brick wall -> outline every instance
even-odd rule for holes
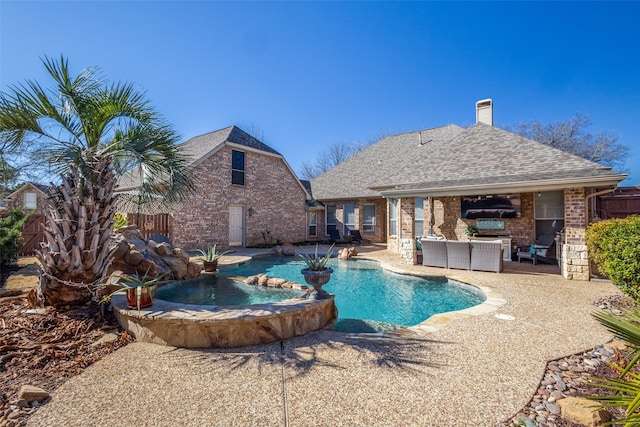
[[[288,242],[304,240],[306,236],[306,228],[305,193],[281,158],[249,151],[245,151],[245,186],[231,185],[231,148],[225,147],[193,169],[196,185],[196,191],[177,213],[171,214],[170,227],[170,236],[174,245],[188,249],[207,247],[215,243],[224,247],[228,245],[229,231],[229,206],[243,206],[245,214],[245,241],[247,246],[255,245],[263,242],[262,233],[268,231],[273,238]]]
[[[24,209],[25,203],[25,194],[31,192],[36,193],[37,197],[36,208],[34,212],[39,214],[43,214],[47,208],[47,195],[37,188],[27,183],[17,190],[7,202],[7,209],[11,210],[16,209]]]
[[[570,244],[586,244],[585,233],[587,225],[587,205],[585,197],[586,196],[584,188],[570,189],[565,190],[565,243]]]
[[[415,198],[402,198],[399,203],[399,223],[400,227],[398,239],[399,251],[401,257],[404,263],[412,265],[416,264],[417,254],[415,239],[415,225],[414,221],[415,215]]]
[[[589,280],[590,275],[588,253],[586,244],[585,233],[587,225],[587,202],[585,196],[585,188],[565,189],[565,243],[562,247],[562,264],[561,268],[562,274],[566,279],[581,280]]]
[[[435,198],[433,202],[434,212],[434,230],[435,234],[443,236],[451,240],[462,240],[466,239],[465,230],[467,226],[476,224],[476,220],[465,219],[461,218],[461,199],[457,196]],[[535,239],[534,198],[534,193],[520,193],[521,211],[521,216],[518,218],[506,218],[501,220],[505,223],[505,230],[484,230],[480,231],[480,235],[487,234],[503,234],[512,236],[512,243],[514,246],[525,245],[530,245]],[[429,206],[425,200],[425,230],[428,230]]]

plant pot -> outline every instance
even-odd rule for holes
[[[204,271],[207,272],[214,272],[217,270],[218,266],[218,260],[214,261],[203,261]]]
[[[153,298],[157,285],[152,285],[154,286],[129,288],[126,290],[127,304],[130,309],[140,309],[149,307],[153,305]],[[138,289],[140,289],[140,297],[138,301]]]
[[[320,271],[316,271],[308,269],[302,269],[301,272],[303,275],[306,282],[313,287],[316,293],[317,298],[325,298],[329,296],[327,292],[322,289],[322,286],[327,283],[330,279],[333,270],[328,267]]]

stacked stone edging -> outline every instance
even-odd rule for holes
[[[283,340],[333,326],[337,318],[337,309],[334,302],[334,297],[318,300],[298,298],[275,303],[230,307],[205,306],[174,303],[156,299],[152,307],[141,310],[128,310],[124,296],[117,296],[112,299],[115,314],[122,327],[134,335],[138,341],[185,348],[225,348],[264,344]]]

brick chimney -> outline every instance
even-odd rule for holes
[[[491,99],[484,99],[476,102],[476,123],[481,122],[493,126],[493,105]]]

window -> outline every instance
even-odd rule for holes
[[[337,230],[336,223],[336,206],[334,205],[327,205],[326,208],[326,235],[329,235],[329,232]]]
[[[343,211],[343,220],[344,224],[343,235],[349,235],[351,230],[355,229],[355,204],[345,204]]]
[[[24,205],[25,209],[36,209],[37,205],[37,194],[34,192],[26,192],[25,195]]]
[[[536,239],[537,241],[544,235],[554,235],[564,228],[564,191],[552,191],[550,192],[544,192],[534,193],[535,207],[535,217]]]
[[[245,153],[240,151],[232,150],[232,184],[245,186]]]
[[[363,206],[363,232],[366,234],[375,234],[376,230],[376,206],[373,204],[367,204]]]
[[[313,237],[317,236],[317,211],[312,211],[310,212],[309,223],[309,237]]]
[[[389,199],[389,236],[397,236],[397,228],[398,206],[398,199]]]
[[[424,236],[424,198],[415,198],[414,221],[414,229],[415,237]]]

